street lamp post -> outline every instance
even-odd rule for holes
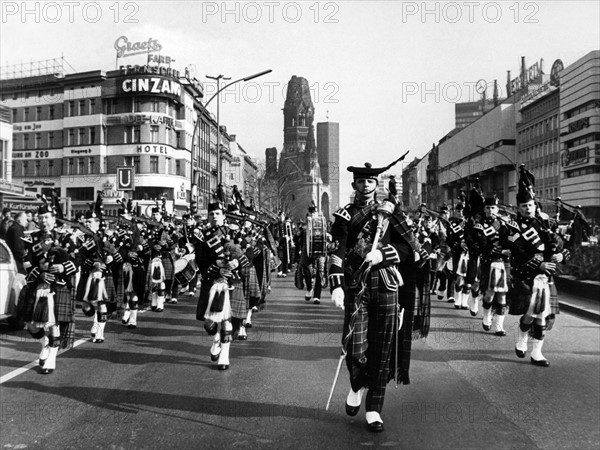
[[[206,78],[212,79],[217,81],[217,90],[204,106],[206,108],[215,97],[217,98],[217,185],[221,184],[222,180],[220,150],[221,146],[220,139],[220,99],[219,95],[222,91],[235,84],[241,81],[249,81],[269,73],[273,71],[269,69],[264,71],[248,76],[239,79],[225,85],[224,87],[220,88],[220,80],[228,80],[232,79],[221,74],[215,77],[215,76],[206,75]]]
[[[217,92],[204,104],[204,108],[207,108],[211,101],[220,94],[220,92],[232,85],[241,81],[248,81],[272,72],[272,70],[270,69],[252,75],[241,78],[230,83],[221,88],[220,87],[220,79],[229,80],[232,79],[221,74],[217,77],[207,76],[208,78],[217,80]],[[199,114],[192,135],[191,169],[191,202],[194,202],[193,188],[195,183],[194,176],[193,158],[194,142],[196,134],[199,129],[199,125],[201,121],[201,114]],[[217,178],[217,184],[221,182],[220,177],[221,173],[220,168],[220,133],[219,100],[217,103]],[[209,145],[209,163],[210,161],[210,143]],[[209,165],[209,171],[210,169],[210,163]]]

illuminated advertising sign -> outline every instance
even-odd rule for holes
[[[144,94],[154,94],[179,99],[181,96],[181,86],[179,82],[175,80],[163,77],[141,76],[143,77],[136,77],[126,78],[121,81],[119,85],[120,94],[131,94],[135,95]]]

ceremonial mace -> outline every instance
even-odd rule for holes
[[[339,376],[342,364],[347,354],[346,348],[349,341],[352,336],[357,314],[360,307],[362,297],[366,289],[367,285],[366,281],[373,263],[369,262],[364,268],[359,268],[360,276],[361,288],[356,297],[355,304],[355,310],[350,319],[349,326],[349,330],[343,341],[342,348],[332,386],[326,406],[326,411],[328,411],[329,407]],[[394,211],[395,205],[388,200],[384,200],[381,204],[377,206],[377,226],[376,233],[373,240],[371,251],[376,251],[389,216]]]

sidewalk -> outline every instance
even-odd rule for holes
[[[595,322],[600,324],[600,299],[591,299],[570,294],[559,290],[558,295],[560,308],[561,312],[567,312]]]

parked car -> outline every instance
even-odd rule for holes
[[[4,240],[0,240],[0,320],[6,320],[12,329],[21,330],[24,326],[24,322],[17,317],[17,307],[20,292],[26,283],[24,274],[18,274],[17,266],[11,251]]]

